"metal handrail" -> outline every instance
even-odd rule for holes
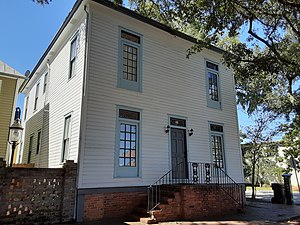
[[[148,205],[147,210],[149,214],[152,211],[157,208],[162,201],[164,196],[168,196],[173,195],[175,191],[173,185],[170,189],[167,185],[199,184],[212,184],[220,186],[224,192],[228,195],[237,203],[243,206],[243,197],[242,190],[241,186],[234,181],[223,169],[212,163],[208,163],[188,162],[187,163],[181,162],[174,168],[163,175],[158,180],[148,187]]]

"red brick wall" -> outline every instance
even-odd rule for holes
[[[167,203],[161,204],[159,205],[160,211],[154,211],[153,214],[157,222],[169,221],[182,219],[187,220],[196,220],[209,219],[223,216],[224,215],[236,213],[240,206],[231,199],[220,187],[211,185],[185,185],[183,186],[176,187],[177,192],[175,194],[175,198],[169,199]]]
[[[67,161],[63,168],[59,168],[55,169],[51,168],[12,168],[6,167],[4,162],[0,157],[0,224],[20,224],[24,225],[41,224],[48,224],[62,222],[67,222],[73,220],[75,204],[76,182],[76,177],[77,165],[72,161]]]
[[[115,218],[124,216],[128,214],[132,211],[137,207],[142,204],[146,205],[147,201],[147,192],[115,192],[113,193],[101,193],[85,195],[84,198],[84,211],[83,220],[86,221],[98,220],[106,218]]]

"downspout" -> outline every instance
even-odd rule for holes
[[[84,10],[86,14],[85,44],[84,61],[82,89],[81,111],[79,138],[77,165],[77,173],[76,188],[75,209],[75,219],[78,223],[83,221],[83,196],[78,194],[78,189],[80,181],[81,182],[80,178],[81,162],[81,157],[83,156],[84,142],[85,129],[86,119],[86,113],[87,95],[86,91],[87,87],[87,71],[88,53],[89,47],[88,43],[90,34],[89,31],[90,22],[89,19],[90,15],[87,9],[87,5],[84,5]]]

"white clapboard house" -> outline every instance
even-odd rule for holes
[[[22,93],[26,94],[23,113],[23,120],[25,128],[22,163],[31,163],[38,167],[61,167],[66,160],[73,160],[78,163],[77,196],[77,221],[110,217],[131,207],[140,198],[145,198],[146,188],[165,174],[175,173],[168,180],[200,183],[204,181],[203,168],[211,176],[205,165],[211,165],[232,178],[238,184],[243,183],[242,159],[240,148],[233,72],[221,63],[222,50],[213,46],[187,58],[187,50],[195,43],[195,39],[108,1],[100,0],[78,0],[22,87]],[[101,209],[98,216],[89,213],[89,201],[96,201]],[[108,204],[117,198],[110,193],[116,193],[124,199],[118,204]],[[150,210],[160,203],[155,202],[150,206]],[[201,172],[195,174],[194,168]],[[191,179],[196,174],[197,180]]]

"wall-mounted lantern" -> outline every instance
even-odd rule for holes
[[[13,124],[9,127],[9,142],[12,146],[11,156],[10,158],[10,162],[9,166],[12,167],[14,155],[15,149],[17,145],[18,145],[20,140],[22,136],[22,133],[24,128],[22,127],[20,117],[21,111],[19,107],[16,108],[15,116]]]

